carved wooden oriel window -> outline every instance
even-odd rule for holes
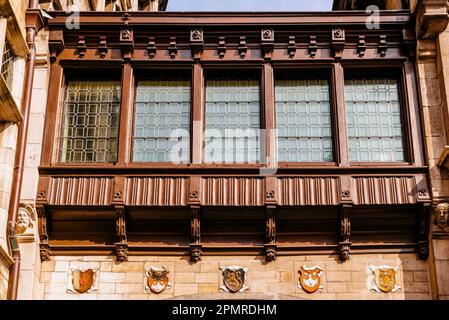
[[[275,85],[276,119],[276,126],[278,130],[278,140],[277,144],[278,152],[278,161],[283,162],[333,162],[332,130],[331,125],[331,116],[329,92],[329,84],[327,80],[316,79],[298,80],[284,79],[282,80],[277,80]]]
[[[375,79],[345,79],[345,93],[349,146],[349,156],[351,161],[358,162],[398,162],[405,161],[403,127],[402,129],[401,112],[399,93],[399,85],[397,79],[383,78]]]
[[[103,81],[95,80],[91,81],[77,80],[68,82],[66,95],[64,105],[64,112],[63,127],[61,140],[61,158],[62,162],[116,162],[117,156],[117,148],[119,117],[121,85],[119,81]]]
[[[190,81],[186,80],[152,80],[150,81],[139,81],[137,84],[135,106],[133,162],[161,162],[188,163],[190,158]]]
[[[261,109],[259,81],[251,79],[209,79],[206,81],[205,136],[205,147],[204,160],[208,163],[257,163],[261,161],[260,132],[261,125],[260,112]]]

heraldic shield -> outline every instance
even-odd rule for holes
[[[305,265],[299,269],[300,276],[299,281],[300,288],[301,287],[308,293],[312,293],[316,291],[321,288],[322,288],[321,283],[321,277],[323,273],[323,271],[320,267],[316,266],[309,268],[308,269]]]
[[[72,283],[73,287],[77,292],[82,294],[86,292],[93,286],[94,282],[94,271],[91,269],[89,269],[85,271],[77,270],[72,271]]]
[[[375,273],[375,277],[374,279],[377,286],[381,291],[387,293],[393,290],[396,286],[396,271],[393,269],[385,269],[379,268],[374,271]]]
[[[166,290],[166,289],[171,287],[171,285],[169,281],[168,276],[169,271],[164,267],[160,268],[152,267],[146,272],[147,278],[147,292],[149,288],[149,290],[154,293],[159,294]]]
[[[221,287],[223,290],[232,293],[243,292],[249,288],[245,285],[246,273],[248,269],[236,266],[228,267],[221,268],[223,271],[223,282],[224,286]]]

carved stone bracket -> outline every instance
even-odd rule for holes
[[[293,59],[295,56],[297,48],[296,44],[296,40],[295,36],[289,36],[289,41],[287,51],[288,49],[288,54],[291,59]]]
[[[358,42],[357,49],[359,56],[359,57],[363,58],[365,54],[367,48],[366,43],[366,39],[365,35],[359,35],[358,38]]]
[[[148,44],[147,48],[148,54],[150,59],[154,59],[156,55],[157,51],[156,43],[155,41],[155,37],[149,37],[148,40]]]
[[[378,51],[381,57],[385,57],[387,52],[388,47],[386,38],[388,37],[385,35],[380,35],[379,40],[379,44]]]
[[[429,245],[430,223],[430,213],[431,203],[424,203],[421,208],[419,212],[418,227],[418,241],[417,252],[419,259],[423,260],[427,260],[429,256]]]
[[[175,59],[178,51],[177,44],[177,42],[176,37],[170,37],[170,42],[168,50],[169,54],[171,59]]]
[[[309,40],[308,51],[308,52],[311,57],[311,58],[315,58],[318,49],[317,42],[317,37],[315,36],[310,36]]]
[[[115,206],[116,212],[116,230],[117,242],[115,243],[116,251],[116,257],[117,261],[123,262],[128,260],[128,246],[127,242],[126,221],[126,211],[124,206]]]
[[[332,30],[332,45],[333,49],[334,57],[336,61],[340,61],[342,59],[343,55],[344,48],[346,43],[345,30],[342,28],[335,28],[333,29]]]
[[[223,59],[227,50],[226,45],[226,38],[224,36],[220,36],[219,39],[219,43],[217,48],[217,52],[219,56],[220,59]]]
[[[200,206],[192,205],[191,208],[191,235],[190,252],[190,256],[191,262],[195,263],[201,260],[202,251],[201,238],[201,221]]]
[[[201,59],[201,56],[204,49],[204,41],[203,30],[201,29],[192,29],[190,32],[190,38],[191,46],[192,56],[194,63],[198,63]]]
[[[276,206],[268,205],[266,209],[266,236],[265,251],[265,255],[266,261],[272,261],[276,260],[277,255],[276,250],[276,216],[275,212],[276,210]]]
[[[99,44],[98,49],[100,56],[101,59],[103,59],[105,58],[108,51],[107,42],[107,40],[106,36],[100,36],[100,40]]]
[[[48,229],[47,220],[47,213],[44,205],[36,205],[36,210],[38,217],[38,224],[40,243],[40,253],[41,261],[49,261],[51,258],[51,253],[49,245]]]
[[[265,61],[271,61],[274,48],[274,30],[272,29],[262,29],[261,34],[261,47],[263,56]]]
[[[340,210],[340,231],[338,249],[338,253],[340,261],[346,261],[349,259],[352,242],[350,241],[351,227],[351,223],[349,215],[352,205],[348,204],[343,204]]]
[[[416,10],[416,33],[420,39],[432,39],[436,37],[447,28],[449,19],[448,12],[448,7],[447,0],[423,0],[418,2]]]
[[[246,57],[248,49],[247,45],[246,38],[245,36],[241,36],[240,39],[238,50],[239,54],[242,60],[243,59]]]
[[[78,42],[77,49],[78,55],[80,59],[83,59],[87,50],[85,39],[85,36],[80,35],[78,38]]]

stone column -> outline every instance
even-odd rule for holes
[[[442,166],[441,156],[447,148],[449,133],[449,115],[448,111],[449,97],[446,93],[449,87],[449,76],[444,74],[443,66],[449,66],[449,58],[448,49],[443,47],[449,44],[449,34],[445,31],[448,25],[447,0],[423,0],[418,2],[415,12],[416,17],[417,51],[417,76],[419,83],[420,103],[425,143],[430,174],[430,180],[434,212],[431,238],[430,269],[433,299],[449,299],[449,232],[445,234],[445,229],[442,225],[440,216],[447,215],[449,199],[449,171]]]

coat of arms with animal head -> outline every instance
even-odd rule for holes
[[[323,274],[323,269],[318,266],[309,267],[305,266],[302,266],[299,270],[300,275],[298,283],[301,288],[308,293],[313,293],[318,290],[322,288],[321,282],[321,278]]]
[[[223,275],[223,286],[219,287],[223,290],[230,293],[243,292],[250,288],[245,285],[246,275],[248,268],[245,268],[237,266],[231,266],[227,267],[221,267]]]
[[[156,293],[154,294],[159,294],[172,286],[168,278],[169,271],[164,267],[158,268],[160,267],[152,267],[147,270],[146,275],[147,279],[146,284],[146,291]]]

